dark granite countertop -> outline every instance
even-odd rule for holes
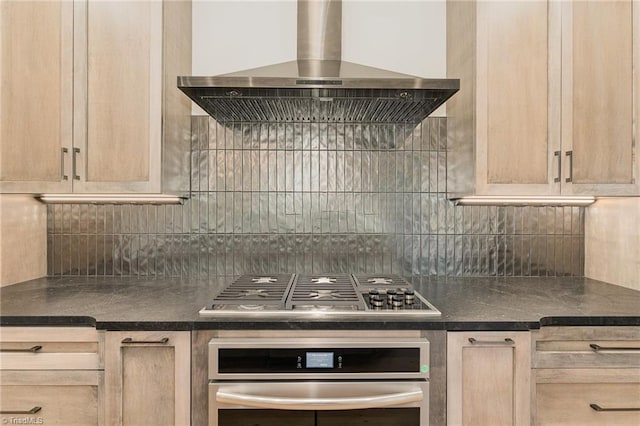
[[[11,326],[78,326],[87,325],[110,330],[266,329],[435,329],[458,330],[527,330],[549,325],[640,325],[640,292],[598,281],[582,278],[437,278],[426,280],[415,287],[442,312],[441,318],[416,321],[327,320],[297,321],[200,318],[198,312],[219,290],[227,280],[220,278],[212,279],[76,277],[55,277],[38,279],[0,288],[0,325]]]

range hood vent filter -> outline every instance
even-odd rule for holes
[[[352,91],[325,89],[303,89],[299,90],[283,89],[273,89],[263,90],[263,96],[255,96],[225,95],[230,90],[223,90],[217,95],[212,88],[208,94],[192,94],[200,99],[197,103],[219,122],[237,122],[258,121],[281,122],[381,122],[387,123],[406,122],[419,122],[442,103],[441,99],[447,94],[442,91],[436,93],[432,91],[414,94],[422,97],[407,99],[407,91],[376,89]]]

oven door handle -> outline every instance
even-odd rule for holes
[[[259,408],[287,410],[347,410],[356,409],[379,408],[390,406],[407,404],[422,401],[424,397],[423,391],[419,389],[403,392],[369,396],[365,395],[334,398],[301,398],[278,396],[255,395],[230,391],[219,389],[216,394],[216,400],[222,403]]]

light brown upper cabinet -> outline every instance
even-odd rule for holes
[[[71,168],[73,97],[73,3],[64,1],[1,1],[0,7],[0,191],[5,192],[67,192],[71,190]]]
[[[30,76],[22,87],[12,81],[7,86],[4,81],[17,74],[3,59],[2,182],[2,192],[85,192],[108,193],[130,192],[151,193],[185,193],[188,189],[191,102],[176,88],[177,76],[191,73],[191,4],[187,1],[167,1],[163,2],[76,0],[47,3],[46,9],[58,9],[64,12],[58,29],[38,36],[46,41],[62,39],[57,43],[50,41],[58,51],[17,31],[33,27],[30,14],[25,12],[23,28],[2,29],[2,53],[9,49],[4,31],[14,33],[20,44],[31,43],[51,57],[50,61],[41,65],[39,80]],[[39,156],[47,159],[47,178],[57,186],[38,184],[22,185],[12,182],[9,186],[6,181],[34,181],[29,175],[39,168]],[[26,117],[11,103],[13,98],[22,99],[29,106],[36,95],[38,106]],[[50,82],[59,82],[45,103],[39,100],[41,82],[44,77]],[[5,108],[21,116],[23,121],[5,131]],[[36,2],[30,13],[38,15],[44,2]],[[44,133],[36,147],[31,134],[35,132]],[[6,8],[20,9],[16,6],[6,7],[3,1],[2,19],[4,24]],[[60,12],[52,10],[48,19],[53,22]],[[61,133],[62,143],[50,137]],[[17,64],[24,69],[32,68],[33,64]],[[5,103],[5,85],[11,90]],[[32,80],[37,80],[37,87],[29,87]],[[30,147],[15,151],[14,146]],[[39,129],[44,121],[47,129]],[[53,128],[57,119],[61,124]],[[5,142],[5,134],[12,136]]]
[[[591,1],[569,2],[530,2],[526,1],[498,2],[451,1],[447,3],[447,72],[449,77],[461,78],[461,90],[447,104],[450,145],[448,177],[449,196],[472,195],[640,195],[640,156],[635,154],[640,138],[640,108],[639,54],[640,50],[640,3],[629,0],[611,2]]]
[[[568,172],[563,177],[563,192],[571,194],[640,195],[640,157],[637,152],[640,141],[640,18],[640,2],[628,0],[618,0],[609,2],[596,1],[562,2],[562,149]]]

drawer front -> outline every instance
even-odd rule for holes
[[[98,387],[87,385],[2,385],[0,387],[0,421],[4,424],[34,424],[71,426],[72,425],[98,425]]]
[[[0,370],[11,370],[15,369],[24,370],[54,369],[91,370],[100,368],[99,343],[99,335],[94,328],[79,327],[4,327],[0,329]]]
[[[543,330],[535,334],[535,350],[533,356],[533,368],[640,368],[640,327],[559,327],[548,330]]]
[[[539,383],[536,387],[536,425],[584,426],[595,425],[638,426],[640,422],[640,411],[633,411],[640,409],[640,383]],[[614,409],[621,411],[608,411]],[[598,407],[601,411],[594,409]]]
[[[98,388],[93,386],[9,386],[1,385],[0,390],[0,422],[7,424],[34,424],[71,426],[72,425],[98,425]]]

